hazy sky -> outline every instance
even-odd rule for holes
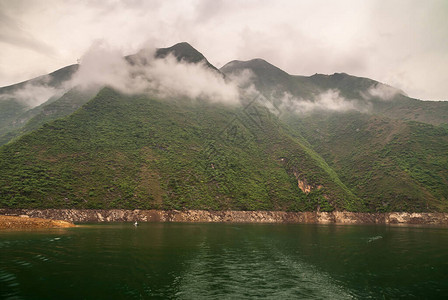
[[[284,1],[250,0],[245,1],[205,0],[175,1],[122,0],[0,0],[0,86],[11,84],[53,71],[66,65],[75,63],[95,41],[102,40],[124,54],[134,53],[146,45],[153,47],[167,47],[181,41],[187,41],[206,56],[213,65],[220,67],[233,59],[244,60],[261,57],[291,74],[310,75],[317,73],[331,74],[335,72],[345,72],[353,75],[367,77],[392,85],[405,91],[409,96],[430,100],[448,100],[448,1],[414,0],[337,0]]]

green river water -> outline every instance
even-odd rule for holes
[[[403,227],[379,225],[358,225],[354,226],[295,224],[211,224],[147,223],[135,227],[130,223],[111,223],[107,224],[86,224],[75,228],[32,231],[0,231],[0,299],[256,299],[260,298],[273,299],[448,299],[448,227]]]

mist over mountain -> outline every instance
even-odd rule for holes
[[[225,81],[221,73],[205,59],[203,55],[187,43],[179,43],[170,48],[150,49],[144,49],[134,55],[125,56],[103,43],[96,43],[83,55],[80,65],[74,65],[63,68],[50,74],[8,87],[0,88],[0,106],[2,110],[0,125],[0,144],[4,144],[12,138],[37,127],[45,121],[53,120],[73,112],[91,98],[105,86],[112,87],[126,94],[156,94],[161,98],[173,97],[206,98],[212,101],[232,103],[238,103],[239,95],[236,86]]]
[[[0,165],[0,207],[32,207],[206,209],[274,210],[427,211],[448,211],[448,102],[422,101],[410,98],[402,91],[374,80],[341,73],[306,76],[291,75],[262,59],[231,61],[218,70],[198,51],[186,42],[167,48],[144,49],[135,54],[126,56],[102,43],[94,44],[81,59],[81,64],[66,67],[47,75],[0,89]]]

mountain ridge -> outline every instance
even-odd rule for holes
[[[39,106],[29,109],[26,104],[19,103],[13,99],[6,101],[2,101],[2,92],[4,96],[31,85],[40,85],[57,88],[70,81],[72,77],[78,70],[81,65],[75,64],[57,70],[46,75],[39,76],[35,78],[15,84],[0,88],[0,112],[3,107],[3,114],[0,114],[0,118],[3,118],[3,122],[0,122],[0,145],[4,144],[13,139],[43,124],[41,120],[49,121],[69,114],[73,112],[95,95],[90,89],[85,90],[75,87],[65,91],[61,97],[53,104],[50,98]],[[189,44],[183,41],[168,48],[157,48],[154,54],[156,58],[162,59],[171,53],[179,62],[182,61],[195,64],[203,62],[209,68],[221,74],[217,68],[210,64],[206,58]],[[142,50],[135,54],[124,57],[126,61],[132,64],[136,62],[146,64],[146,55],[145,50]],[[68,98],[74,99],[70,104],[65,100]],[[55,107],[65,107],[61,110],[55,109]],[[73,97],[74,93],[79,96]]]

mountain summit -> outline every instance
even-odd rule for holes
[[[172,46],[168,48],[160,48],[156,50],[156,58],[163,58],[170,54],[174,55],[178,61],[185,61],[191,63],[204,63],[210,68],[217,71],[219,70],[211,64],[209,62],[202,53],[197,50],[188,43],[186,42],[182,42]]]
[[[169,54],[173,54],[179,61],[183,60],[187,61],[191,63],[197,63],[202,61],[206,61],[206,58],[198,51],[187,42],[181,42],[167,48],[160,48],[156,50],[156,58],[164,58]]]

